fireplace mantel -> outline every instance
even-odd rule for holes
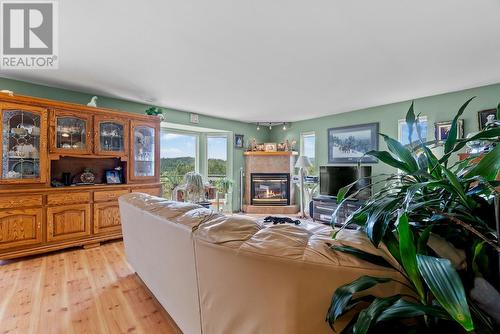
[[[272,152],[258,151],[247,151],[243,153],[246,156],[297,156],[298,154],[298,152],[292,151],[276,151]]]
[[[289,205],[271,206],[273,205],[252,205],[251,182],[251,175],[258,173],[283,173],[293,176],[295,171],[294,167],[296,158],[299,154],[296,152],[285,152],[281,151],[275,152],[249,151],[244,153],[245,161],[245,187],[243,211],[249,213],[272,214],[293,214],[298,212],[298,208],[294,201],[294,185],[289,182]]]

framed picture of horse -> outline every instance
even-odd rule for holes
[[[328,164],[343,163],[377,163],[379,160],[371,156],[366,156],[365,153],[371,150],[378,150],[379,146],[378,135],[379,123],[371,123],[358,125],[333,128],[328,129]]]

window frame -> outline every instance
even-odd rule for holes
[[[224,177],[230,177],[232,174],[232,161],[231,152],[230,148],[232,147],[232,142],[231,137],[232,139],[231,133],[227,132],[207,132],[203,133],[205,142],[205,161],[202,175],[208,179],[209,179],[208,168],[208,162],[209,158],[208,151],[208,139],[211,137],[226,137],[226,173]]]
[[[317,160],[316,158],[317,154],[316,135],[315,131],[306,131],[300,133],[300,155],[305,155],[304,148],[304,138],[314,136],[314,159],[316,165]]]
[[[201,162],[200,155],[200,140],[201,134],[193,131],[187,131],[165,127],[161,127],[160,130],[160,162],[162,157],[161,154],[161,150],[162,146],[161,142],[161,135],[164,133],[170,133],[179,135],[194,136],[195,138],[195,172],[199,173],[200,171],[200,166]]]

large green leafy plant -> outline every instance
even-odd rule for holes
[[[494,283],[495,273],[490,264],[499,251],[494,215],[493,202],[499,182],[495,180],[500,167],[500,145],[495,145],[500,135],[500,128],[486,129],[467,139],[457,139],[457,123],[472,99],[462,106],[454,118],[440,158],[432,150],[435,142],[424,143],[420,136],[419,126],[412,103],[406,116],[410,145],[405,146],[387,135],[381,134],[389,151],[373,151],[366,153],[378,158],[381,162],[398,169],[397,173],[374,176],[369,187],[382,187],[365,204],[348,218],[343,227],[353,224],[360,226],[374,246],[379,247],[383,244],[395,261],[387,261],[383,258],[352,247],[335,245],[334,250],[348,253],[380,266],[392,267],[401,273],[407,281],[406,285],[412,292],[408,295],[397,294],[387,297],[379,297],[369,294],[369,288],[388,282],[392,279],[364,276],[337,289],[334,294],[327,315],[327,320],[332,327],[337,320],[344,316],[353,317],[342,333],[415,332],[431,332],[442,328],[452,332],[467,332],[475,330],[482,333],[496,333],[496,329],[490,319],[469,296],[468,291],[474,286],[474,277],[481,276]],[[480,159],[473,157],[452,164],[452,160],[468,141],[488,141],[493,148]],[[432,246],[431,240],[437,240],[452,250],[448,255],[464,254],[462,263],[453,263]],[[346,196],[357,182],[340,189],[337,199],[340,203],[338,210],[342,209],[343,203],[363,189]],[[411,142],[415,124],[419,140]],[[332,223],[337,223],[335,213],[332,218]]]

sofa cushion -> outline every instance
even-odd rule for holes
[[[364,233],[360,231],[348,230],[342,231],[336,240],[332,239],[332,228],[328,225],[312,222],[303,221],[300,225],[264,223],[260,220],[246,216],[232,215],[234,216],[219,216],[200,224],[195,232],[195,237],[199,240],[235,249],[242,253],[253,254],[296,261],[300,261],[327,265],[361,267],[372,268],[379,267],[342,252],[331,250],[329,245],[347,245],[356,247],[391,260],[390,254],[383,248],[378,249],[372,246]]]
[[[120,197],[120,200],[125,201],[134,206],[153,215],[163,218],[171,222],[181,224],[193,229],[199,226],[198,225],[219,215],[208,209],[206,209],[199,205],[190,203],[173,201],[141,193],[130,193]]]

